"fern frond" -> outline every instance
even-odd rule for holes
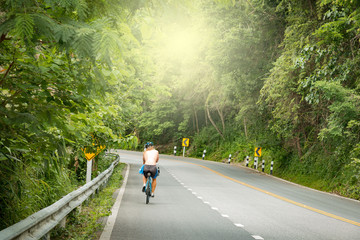
[[[106,17],[103,18],[99,19],[98,19],[94,21],[92,21],[90,25],[95,29],[98,29],[100,31],[102,29],[109,27],[111,24],[111,19]]]
[[[76,7],[76,0],[59,0],[61,1],[57,1],[57,4],[61,6],[63,8],[67,10],[65,11],[69,11],[74,8],[75,5]]]
[[[95,31],[93,28],[85,27],[81,28],[79,28],[76,32],[76,37],[74,41],[74,45],[73,46],[78,53],[79,54],[86,57],[93,57],[93,47],[92,49],[93,42],[93,38]]]
[[[17,14],[15,18],[15,23],[14,34],[20,38],[24,40],[29,40],[32,38],[34,31],[34,21],[33,17],[29,14]]]
[[[34,14],[34,20],[36,28],[37,33],[39,33],[39,35],[43,35],[51,39],[55,38],[54,37],[54,28],[56,27],[56,23],[51,19],[49,17],[42,14]]]
[[[112,56],[116,56],[121,57],[121,48],[122,44],[120,40],[120,37],[117,31],[108,29],[106,29],[101,32],[97,33],[94,38],[94,50],[96,54],[96,58],[104,61],[108,63],[108,65],[111,65],[111,58]]]
[[[73,25],[69,24],[58,24],[53,27],[54,29],[54,35],[57,42],[63,43],[67,43],[74,39],[76,31],[76,29]]]
[[[75,10],[77,13],[80,20],[84,20],[87,16],[89,9],[87,4],[86,1],[82,0],[78,0],[76,5]]]
[[[0,35],[5,34],[11,31],[15,26],[15,19],[13,18],[11,18],[9,19],[4,22],[0,24]]]

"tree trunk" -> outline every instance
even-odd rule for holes
[[[225,139],[221,131],[220,131],[211,117],[208,105],[206,105],[206,109],[208,117],[210,121],[221,137],[225,140]]]
[[[199,126],[197,113],[195,109],[195,107],[193,108],[194,110],[195,121],[196,129],[197,133],[199,133]]]
[[[296,145],[298,153],[299,158],[301,159],[302,153],[302,151],[300,143],[300,138],[298,135],[296,138]]]
[[[222,131],[223,129],[222,133],[225,133],[225,125],[223,113],[219,108],[217,105],[216,109],[217,107],[217,111],[220,117],[222,124]]]
[[[208,124],[208,120],[207,113],[206,109],[204,110],[205,116],[205,126],[209,125]]]
[[[248,138],[247,131],[246,119],[244,116],[244,129],[246,140]]]

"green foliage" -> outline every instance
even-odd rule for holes
[[[109,5],[98,2],[80,0],[59,1],[2,1],[0,5],[0,133],[0,183],[4,186],[0,193],[0,230],[51,204],[70,191],[77,185],[83,183],[86,163],[82,149],[86,148],[95,151],[101,144],[109,148],[116,148],[121,146],[134,149],[137,145],[137,139],[128,117],[140,110],[140,103],[135,90],[129,95],[129,91],[141,83],[133,67],[139,57],[139,53],[133,53],[131,48],[139,44],[132,35],[126,17],[129,11],[119,4]],[[108,163],[99,157],[97,158],[95,175]]]

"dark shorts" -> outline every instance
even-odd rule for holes
[[[147,173],[149,172],[151,173],[151,177],[155,180],[158,175],[158,171],[156,165],[143,165],[142,169],[144,170],[142,171],[145,177],[147,177]]]

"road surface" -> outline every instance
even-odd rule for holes
[[[118,151],[121,161],[129,164],[129,174],[113,227],[108,235],[110,240],[121,239],[214,239],[254,239],[277,240],[314,239],[319,240],[360,239],[360,202],[305,188],[258,172],[251,169],[225,164],[188,158],[160,155],[159,165],[161,170],[155,195],[147,206],[145,202],[145,194],[141,192],[142,184],[142,177],[138,172],[142,162],[142,152]]]

